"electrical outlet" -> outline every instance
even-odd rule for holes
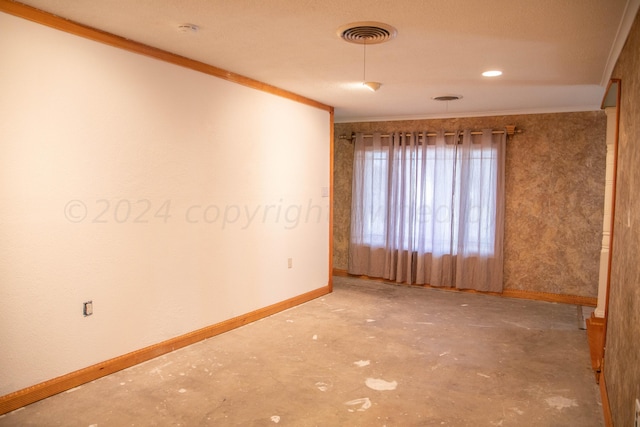
[[[635,403],[635,419],[634,417],[635,422],[634,427],[640,427],[640,399],[636,398]]]
[[[288,258],[288,268],[291,269],[292,267],[292,262],[293,262],[292,258]]]
[[[93,314],[93,305],[92,301],[88,301],[83,303],[83,314],[85,317],[89,316]]]

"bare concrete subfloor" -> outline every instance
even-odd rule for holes
[[[394,426],[602,426],[602,408],[590,364],[585,331],[578,329],[576,306],[393,285],[336,276],[332,294],[60,394],[0,417],[0,426]]]

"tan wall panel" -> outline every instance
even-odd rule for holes
[[[512,124],[523,130],[507,143],[506,180],[505,252],[505,289],[591,297],[597,297],[599,257],[601,240],[605,177],[605,147],[606,119],[604,111],[590,112],[526,115],[388,122],[338,123],[334,126],[335,147],[334,268],[346,270],[348,261],[348,239],[350,222],[351,182],[353,147],[349,142],[338,137],[360,131],[369,133],[375,131],[390,132],[400,130],[406,131],[499,128]]]
[[[614,426],[633,426],[634,400],[640,398],[640,206],[640,76],[640,18],[637,16],[612,76],[621,79],[620,121],[616,189],[616,199],[612,253],[612,272],[610,286],[605,355],[604,359],[606,383]]]

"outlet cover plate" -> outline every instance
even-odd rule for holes
[[[89,316],[93,314],[93,305],[92,301],[88,301],[83,303],[83,314],[85,317]]]

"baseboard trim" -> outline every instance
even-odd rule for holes
[[[613,427],[613,423],[611,409],[607,391],[606,384],[605,376],[603,371],[600,376],[599,387],[601,395],[602,406],[603,410],[603,415],[606,427]]]
[[[596,307],[597,305],[597,298],[572,295],[568,295],[556,294],[541,292],[505,289],[500,295],[507,297],[517,298],[560,303],[583,306]]]
[[[441,287],[426,285],[414,285],[417,286],[456,292],[475,293],[514,298],[533,300],[568,304],[595,307],[597,306],[597,298],[569,295],[554,294],[550,293],[530,291],[506,289],[501,293],[489,292]],[[366,276],[354,275],[349,274],[346,270],[338,269],[334,269],[332,273],[336,276],[349,277],[355,277],[370,280],[398,284],[385,279]]]
[[[596,383],[599,384],[602,373],[602,368],[604,353],[605,325],[607,321],[603,318],[595,316],[595,313],[592,313],[590,318],[586,319],[587,340],[589,345],[591,362],[595,377]]]
[[[266,307],[221,322],[135,351],[114,358],[70,373],[0,397],[0,415],[89,382],[181,348],[247,324],[325,295],[331,292],[331,285],[323,287]]]

